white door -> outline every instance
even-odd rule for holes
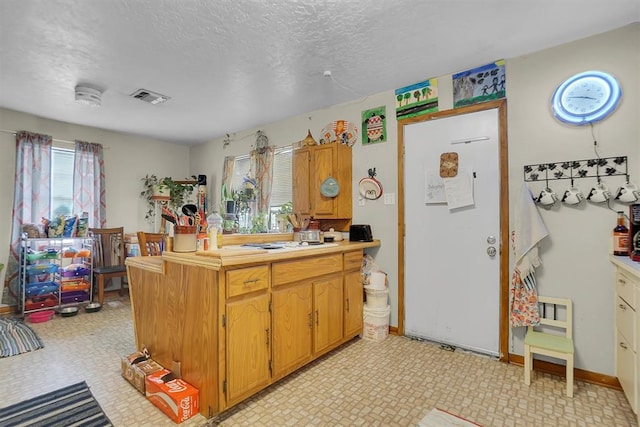
[[[498,108],[405,125],[404,130],[405,276],[404,285],[405,335],[427,339],[495,356],[499,354],[500,250],[500,219],[499,116]],[[449,152],[458,152],[459,174],[468,174],[472,183],[473,205],[450,210],[448,203],[432,203],[438,200],[437,192],[426,195],[427,175],[435,173],[439,177],[440,155]],[[493,247],[497,251],[492,257],[489,253]]]

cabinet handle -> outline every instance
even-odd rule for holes
[[[251,284],[253,284],[259,281],[259,279],[248,279],[243,282],[243,283],[246,287],[247,286]]]
[[[318,327],[319,323],[319,310],[316,310],[316,324]]]
[[[626,285],[626,281],[623,279],[619,279],[619,281],[622,285]]]
[[[269,347],[270,345],[270,339],[269,332],[269,328],[267,328],[265,329],[266,337],[266,346]]]
[[[346,304],[346,310],[347,312],[351,311],[349,309],[349,298],[346,298],[345,302]]]
[[[621,348],[625,349],[626,350],[628,348],[626,344],[624,342],[620,342],[619,344]]]
[[[312,328],[313,324],[312,316],[312,312],[309,312],[308,315],[308,320],[309,328]]]
[[[627,309],[625,305],[623,304],[619,304],[619,308],[622,310],[626,310]]]

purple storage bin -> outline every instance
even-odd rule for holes
[[[71,291],[67,292],[63,292],[61,295],[61,303],[66,304],[76,302],[81,302],[89,300],[89,294],[84,291]]]
[[[62,267],[59,271],[59,272],[62,277],[72,277],[89,275],[91,272],[89,268],[78,266],[68,266],[63,268]]]

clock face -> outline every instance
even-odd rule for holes
[[[581,125],[595,122],[603,119],[614,111],[621,97],[621,91],[617,81],[609,74],[597,71],[588,71],[574,75],[557,87],[552,98],[552,108],[557,119],[566,123]]]

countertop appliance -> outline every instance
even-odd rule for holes
[[[373,239],[372,233],[370,225],[366,224],[356,224],[350,226],[349,233],[349,241],[369,242],[374,240]]]
[[[318,229],[311,229],[309,230],[300,231],[300,242],[304,243],[313,244],[318,244],[323,243],[323,232]]]

